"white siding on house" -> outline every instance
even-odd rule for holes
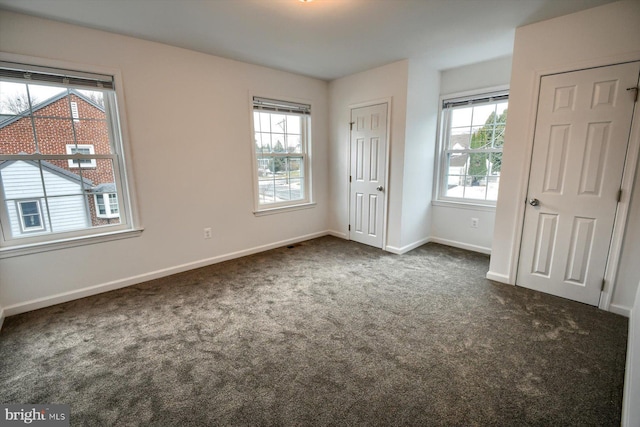
[[[86,228],[90,227],[82,194],[75,196],[70,196],[49,198],[49,208],[51,212],[52,230],[55,232],[60,232]]]
[[[49,225],[47,211],[39,168],[31,162],[17,161],[6,166],[0,170],[0,175],[2,180],[10,223],[12,237],[31,236],[40,233],[58,232],[86,228],[90,226],[90,224],[83,199],[83,191],[79,180],[73,180],[43,168],[43,174],[47,192],[51,221]],[[16,200],[39,200],[42,216],[42,222],[45,226],[45,230],[25,233],[21,230],[19,215]]]

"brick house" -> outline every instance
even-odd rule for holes
[[[4,194],[10,218],[14,215],[12,235],[26,235],[39,232],[70,230],[119,223],[119,213],[113,167],[110,159],[42,159],[42,171],[34,161],[12,160],[0,163]],[[37,152],[44,155],[93,154],[110,154],[109,130],[104,107],[99,100],[93,99],[73,88],[33,105],[31,115],[29,110],[12,115],[0,115],[0,153],[14,155]],[[33,186],[25,186],[25,180],[32,182]],[[19,190],[18,177],[21,182]]]

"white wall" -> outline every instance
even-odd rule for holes
[[[431,228],[431,207],[434,173],[434,164],[437,133],[438,103],[438,94],[440,82],[440,73],[431,66],[429,56],[409,59],[406,129],[403,181],[402,218],[401,222],[402,234],[399,252],[404,252],[427,242],[430,236]]]
[[[328,84],[323,81],[155,43],[42,19],[0,11],[0,51],[77,63],[74,68],[82,69],[84,64],[120,69],[122,75],[126,109],[140,217],[145,230],[140,237],[0,260],[0,302],[9,315],[42,305],[140,281],[255,250],[264,249],[272,245],[325,233],[328,228]],[[305,99],[312,103],[313,189],[316,208],[258,217],[253,216],[252,154],[249,91],[259,95]],[[203,227],[213,228],[213,239],[203,240]],[[403,117],[402,107],[396,111]]]
[[[493,237],[495,217],[495,208],[475,208],[471,206],[435,202],[432,211],[431,236],[433,241],[485,253],[490,253]],[[512,56],[510,56],[442,71],[440,77],[440,95],[444,96],[461,93],[508,85],[510,81]],[[478,228],[471,228],[472,217],[478,219]]]
[[[464,66],[441,71],[440,86],[440,94],[445,95],[468,91],[472,91],[509,84],[511,76],[512,56],[507,56]]]
[[[638,403],[640,400],[640,289],[635,296],[635,302],[631,311],[629,322],[628,344],[628,348],[626,364],[624,392],[622,420],[623,427],[635,427],[640,425],[640,407]]]
[[[522,202],[525,196],[537,97],[535,93],[536,79],[540,73],[565,71],[635,59],[640,59],[640,1],[625,0],[523,27],[517,29],[515,43],[512,70],[509,116],[506,133],[501,182],[492,249],[489,278],[514,284],[524,207]],[[624,313],[631,306],[640,275],[639,251],[636,242],[631,242],[631,232],[637,233],[640,227],[640,200],[636,196],[630,209],[626,243],[623,249],[619,275],[612,301],[618,312]],[[640,183],[636,177],[635,190],[637,195]]]
[[[388,200],[387,246],[401,247],[402,205],[407,94],[409,61],[404,60],[335,80],[329,84],[330,112],[330,125],[331,133],[329,155],[329,176],[332,202],[330,206],[329,227],[336,234],[344,237],[348,236],[348,204],[349,196],[348,171],[350,106],[358,103],[391,98],[390,145],[390,165],[389,188],[387,192]]]

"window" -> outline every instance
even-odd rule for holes
[[[30,252],[54,243],[59,247],[83,241],[90,237],[106,240],[111,236],[134,230],[133,217],[129,198],[114,79],[112,76],[50,68],[0,61],[0,257]]]
[[[309,123],[311,111],[310,105],[253,97],[253,121],[254,133],[253,150],[255,154],[256,211],[307,204],[310,200],[310,193],[309,182],[310,172],[308,156],[309,148]]]
[[[505,91],[462,98],[444,99],[442,106],[442,120],[440,144],[441,154],[438,193],[438,200],[494,205],[497,199],[501,167],[508,102],[508,95]]]
[[[94,198],[96,209],[96,213],[97,217],[102,218],[115,218],[119,217],[119,210],[117,198],[117,195],[113,193],[106,194],[102,193],[100,194],[95,194]]]
[[[95,154],[93,145],[86,145],[88,144],[80,145],[66,144],[66,154],[74,154],[91,155]],[[82,159],[69,159],[68,164],[70,168],[89,167],[96,168],[96,163],[95,159],[87,158]]]
[[[18,201],[17,203],[20,219],[20,223],[22,230],[26,232],[33,231],[43,230],[43,225],[42,225],[40,204],[38,200],[31,200],[29,201]]]

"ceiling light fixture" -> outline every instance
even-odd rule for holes
[[[298,0],[303,3],[308,3],[314,1],[312,0]]]

